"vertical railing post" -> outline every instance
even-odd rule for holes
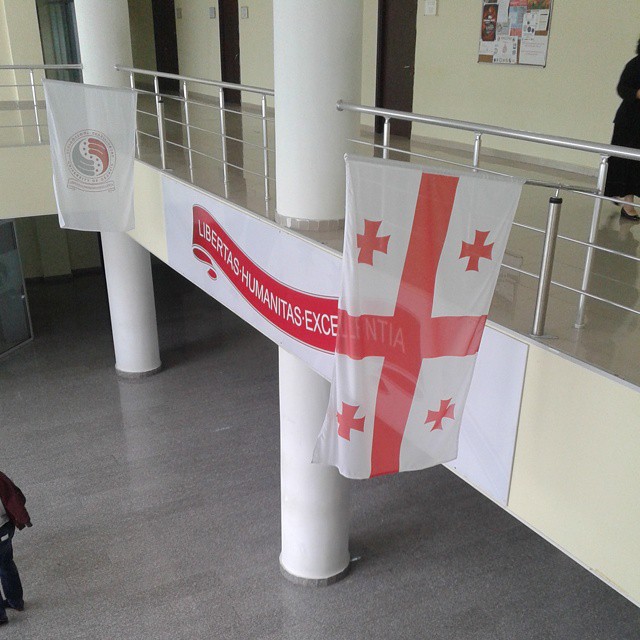
[[[159,88],[159,78],[156,74],[154,77],[154,88],[156,105],[156,109],[158,125],[158,134],[160,146],[161,164],[163,170],[166,170],[167,166],[166,157],[166,139],[164,119],[164,103],[163,103]]]
[[[480,157],[482,137],[482,133],[476,133],[475,138],[473,154],[473,167],[478,169],[480,162]]]
[[[40,122],[38,110],[37,98],[34,73],[34,69],[29,69],[30,83],[31,87],[32,99],[36,129],[37,133],[38,143],[42,144],[42,135]]]
[[[138,126],[137,113],[137,100],[136,102],[136,121],[135,130],[136,152],[136,156],[140,159],[140,146]],[[134,72],[129,72],[130,83],[130,87],[132,91],[136,92]]]
[[[596,239],[600,214],[602,205],[602,200],[596,197],[594,205],[588,242],[592,245]],[[608,155],[601,156],[597,182],[597,194],[601,196],[604,192],[608,169]],[[585,264],[581,286],[581,290],[586,292],[589,284],[591,270],[594,252],[594,248],[590,245],[587,249]],[[578,308],[574,325],[577,328],[582,328],[585,323],[586,296],[582,293],[579,299]]]
[[[544,335],[544,332],[553,265],[562,201],[560,197],[550,197],[549,203],[548,217],[543,250],[532,332],[533,336],[540,337]]]
[[[187,141],[188,157],[189,163],[190,177],[192,184],[194,181],[194,173],[193,156],[191,140],[190,122],[188,89],[186,79],[181,82],[185,124]]]
[[[261,99],[262,131],[263,153],[264,184],[265,198],[265,210],[267,214],[269,211],[269,198],[270,194],[269,183],[269,168],[268,145],[267,113],[266,95],[262,94]]]
[[[383,129],[383,159],[388,159],[389,155],[390,137],[390,117],[385,117]]]
[[[226,127],[225,104],[224,89],[219,87],[220,124],[221,133],[222,149],[223,175],[225,193],[225,197],[228,197],[228,163],[227,150]]]

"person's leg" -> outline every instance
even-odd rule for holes
[[[2,625],[8,622],[8,618],[6,612],[6,611],[2,602],[0,598],[0,625]]]
[[[2,603],[3,608],[9,607],[21,611],[24,607],[23,594],[23,590],[18,570],[14,561],[13,556],[12,540],[15,530],[14,524],[9,523],[0,528],[0,583],[4,592],[5,602]]]

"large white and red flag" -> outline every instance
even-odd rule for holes
[[[478,173],[437,172],[407,163],[347,157],[347,211],[334,376],[327,413],[312,460],[336,466],[346,478],[363,478],[429,467],[456,458],[459,428],[481,338],[523,182],[517,179]]]
[[[89,231],[125,231],[135,228],[133,207],[136,110],[136,93],[130,90],[50,80],[43,80],[46,101],[55,193],[60,227]]]

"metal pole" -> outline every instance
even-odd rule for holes
[[[190,176],[191,182],[194,183],[194,173],[193,156],[191,140],[188,94],[188,90],[186,81],[182,81],[181,85],[182,91],[183,102],[186,133],[189,164]]]
[[[29,72],[30,80],[35,121],[38,140],[38,143],[42,143],[42,137],[41,128],[38,111],[37,98],[35,85],[34,70],[30,67]]]
[[[136,112],[136,127],[135,131],[136,145],[136,154],[139,159],[140,157],[140,149],[139,134],[137,120],[137,109]],[[131,89],[135,92],[136,89],[135,84],[134,72],[130,72],[130,85]]]
[[[219,91],[220,121],[222,148],[223,176],[225,191],[225,197],[228,197],[228,168],[227,149],[226,128],[225,105],[224,89],[220,86]]]
[[[595,198],[588,243],[593,244],[596,238],[600,213],[603,201],[599,198]],[[599,168],[597,184],[597,191],[599,195],[603,194],[607,177],[609,156],[602,155]],[[581,291],[586,291],[589,284],[590,276],[594,253],[595,249],[590,246],[587,251],[581,287]],[[578,308],[574,325],[577,328],[582,328],[585,324],[586,295],[580,295],[579,299]]]
[[[474,168],[479,167],[482,136],[482,133],[476,133],[475,138],[473,156],[473,164]]]
[[[532,336],[539,337],[544,336],[544,332],[553,265],[555,248],[558,230],[560,212],[561,212],[562,199],[557,197],[551,197],[549,200],[549,205],[547,225],[546,229],[537,295],[532,332]]]
[[[154,78],[154,86],[158,127],[158,134],[160,146],[161,162],[162,169],[166,170],[167,166],[166,161],[166,139],[164,123],[164,106],[159,89],[159,79],[157,75]]]
[[[265,196],[265,208],[267,214],[269,211],[269,177],[268,154],[268,141],[267,118],[267,112],[266,95],[262,94],[261,99],[262,129],[263,149],[264,184]]]
[[[390,118],[386,117],[384,122],[383,133],[383,159],[388,159],[389,155],[390,135]]]

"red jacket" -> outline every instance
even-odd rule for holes
[[[25,507],[26,499],[22,492],[7,476],[0,472],[0,499],[8,516],[10,521],[19,529],[32,526],[29,514]]]

